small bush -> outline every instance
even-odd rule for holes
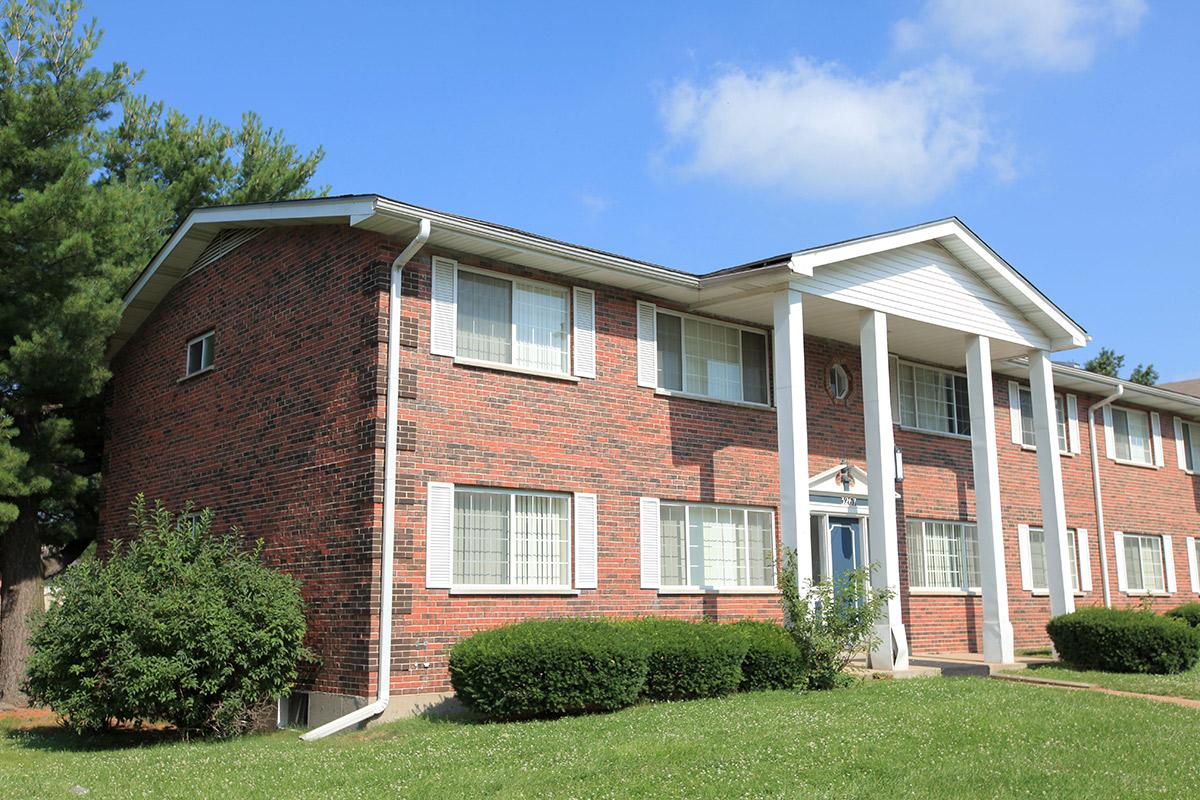
[[[619,624],[646,648],[648,669],[642,696],[652,700],[678,700],[720,696],[736,692],[742,681],[742,663],[749,648],[747,638],[732,626],[706,622],[695,623],[661,618],[648,618]]]
[[[1192,602],[1174,608],[1166,612],[1165,616],[1184,620],[1194,628],[1200,627],[1200,603]]]
[[[636,702],[647,675],[647,654],[640,641],[618,626],[595,620],[533,620],[476,634],[457,643],[451,650],[449,665],[451,683],[461,701],[469,708],[497,719],[510,720],[616,710]]]
[[[797,579],[796,551],[788,548],[782,578],[781,597],[786,627],[800,651],[808,689],[829,689],[849,684],[846,669],[855,656],[871,649],[879,639],[874,627],[877,621],[883,618],[893,594],[891,590],[874,588],[870,584],[870,571],[866,566],[845,572],[836,580],[810,583],[805,596],[801,599]]]
[[[1200,631],[1180,619],[1156,616],[1153,612],[1097,608],[1086,608],[1051,619],[1046,628],[1060,657],[1073,667],[1113,672],[1166,674],[1184,671],[1195,665],[1200,657]]]
[[[244,550],[235,534],[217,538],[210,533],[212,514],[207,510],[193,523],[187,506],[177,517],[158,504],[151,512],[140,495],[132,506],[132,526],[138,535],[126,545],[117,544],[108,559],[77,562],[59,578],[58,598],[32,632],[25,691],[33,703],[50,706],[76,732],[98,731],[116,722],[165,721],[188,733],[224,736],[245,731],[257,707],[291,690],[300,660],[311,656],[302,644],[306,629],[298,581],[261,565],[261,540],[253,550]]]
[[[745,620],[732,625],[746,640],[748,648],[741,665],[742,675],[739,691],[757,691],[777,689],[789,689],[803,685],[805,680],[802,657],[798,648],[786,630],[778,624]]]

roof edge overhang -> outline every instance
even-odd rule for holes
[[[798,251],[786,258],[790,269],[798,275],[811,277],[819,267],[930,241],[942,243],[949,241],[959,242],[971,256],[966,266],[978,273],[1007,300],[1013,303],[1046,334],[1052,350],[1056,351],[1085,346],[1091,340],[1087,332],[1056,305],[1031,282],[1001,257],[956,216],[894,231]]]
[[[1194,418],[1200,418],[1200,398],[1157,386],[1139,384],[1131,381],[1091,372],[1080,367],[1059,363],[1052,363],[1056,389],[1088,392],[1098,395],[1112,394],[1119,386],[1124,388],[1123,399],[1127,402]],[[1008,360],[997,365],[996,373],[1019,378],[1028,378],[1028,359],[1018,358]]]

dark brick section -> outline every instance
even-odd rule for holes
[[[375,467],[382,434],[374,391],[361,390],[376,383],[376,360],[383,345],[373,331],[380,318],[377,286],[364,295],[364,272],[382,259],[380,238],[327,226],[268,230],[219,261],[181,282],[113,361],[113,390],[108,405],[105,479],[102,521],[105,538],[123,533],[128,501],[138,491],[176,507],[186,499],[216,508],[218,528],[237,526],[249,537],[264,537],[267,558],[302,579],[310,624],[310,640],[323,662],[312,678],[314,688],[362,695],[367,693],[367,654],[376,612],[379,471]],[[182,381],[186,339],[211,328],[215,330],[215,370]],[[365,321],[370,323],[371,335],[363,335]]]
[[[636,384],[635,294],[597,285],[597,378],[571,382],[454,364],[429,352],[430,256],[441,253],[472,265],[569,286],[562,278],[458,253],[425,249],[403,271],[396,513],[394,690],[408,693],[447,690],[446,653],[452,643],[474,631],[529,617],[658,614],[689,618],[779,618],[776,595],[664,595],[640,588],[638,502],[640,496],[778,507],[775,412],[659,395]],[[123,530],[126,503],[138,489],[177,505],[187,497],[219,509],[219,520],[267,539],[269,558],[304,580],[315,646],[324,660],[305,687],[365,695],[374,691],[383,465],[389,269],[400,245],[372,234],[332,226],[270,230],[178,285],[116,359],[110,408],[103,526],[108,537]],[[571,596],[462,596],[425,588],[425,486],[431,480],[470,485],[597,493],[599,500],[599,588]],[[908,590],[904,524],[907,519],[974,520],[974,491],[969,440],[896,429],[906,479],[898,484],[903,611],[914,653],[980,649],[982,615],[980,597]],[[1102,458],[1113,592],[1119,605],[1137,602],[1117,593],[1111,530],[1173,534],[1179,593],[1155,602],[1159,608],[1193,598],[1183,537],[1200,533],[1200,482],[1175,467],[1172,417],[1162,415],[1165,468],[1156,470],[1117,465]],[[810,337],[806,344],[810,469],[813,475],[845,460],[865,468],[860,355],[855,345]],[[1035,454],[1010,442],[1006,377],[997,376],[995,391],[1010,608],[1019,646],[1044,644],[1049,599],[1021,591],[1016,525],[1041,523]],[[1091,531],[1094,589],[1077,602],[1100,603],[1101,582],[1085,425],[1081,424],[1082,455],[1062,459],[1069,525]],[[216,370],[180,383],[186,339],[210,328],[216,329]],[[850,374],[851,393],[837,402],[826,392],[824,375],[837,362]],[[1081,420],[1095,398],[1079,396]]]

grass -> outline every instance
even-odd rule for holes
[[[1174,696],[1200,700],[1200,666],[1183,673],[1163,675],[1106,672],[1074,669],[1060,662],[1041,665],[1030,665],[1025,672],[1016,673],[1045,678],[1091,683],[1110,689],[1148,694]]]
[[[86,787],[89,798],[422,798],[781,797],[838,798],[874,796],[894,798],[1174,798],[1200,795],[1200,712],[1148,701],[973,678],[869,682],[850,689],[819,693],[767,692],[707,701],[642,706],[614,714],[541,722],[489,725],[411,720],[305,745],[289,732],[225,742],[150,743],[134,735],[117,735],[97,743],[81,742],[57,729],[0,730],[0,796],[18,798],[73,798],[72,786]]]

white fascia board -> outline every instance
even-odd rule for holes
[[[1024,278],[1005,262],[958,220],[953,218],[925,224],[893,233],[874,236],[796,253],[790,259],[790,267],[796,274],[811,276],[815,268],[831,264],[949,237],[957,238],[996,274],[1040,312],[1055,329],[1046,332],[1055,349],[1065,349],[1087,345],[1089,338],[1086,333],[1050,302]]]
[[[503,244],[515,250],[543,256],[547,255],[599,268],[616,270],[626,274],[647,278],[657,283],[663,283],[695,290],[699,288],[700,277],[613,255],[539,237],[514,230],[455,216],[418,208],[385,198],[378,198],[377,212],[406,220],[430,219],[435,229],[441,229],[478,237]]]
[[[138,294],[153,277],[161,265],[195,226],[203,224],[226,224],[268,222],[286,220],[303,220],[316,218],[347,217],[373,213],[375,196],[357,196],[349,198],[323,198],[223,207],[213,207],[194,210],[175,231],[124,297],[123,310],[129,307]]]
[[[1057,391],[1093,392],[1098,395],[1108,394],[1121,385],[1125,390],[1124,399],[1132,403],[1176,414],[1191,415],[1200,418],[1200,398],[1154,386],[1148,386],[1088,371],[1078,367],[1054,363],[1051,369],[1056,378],[1063,378],[1064,382],[1055,381]],[[996,364],[996,373],[1028,380],[1028,360],[1024,358],[1012,358]]]

